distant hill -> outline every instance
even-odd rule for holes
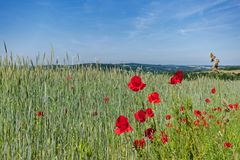
[[[148,64],[130,63],[112,64],[106,64],[88,63],[84,63],[86,64],[72,65],[68,66],[71,68],[78,67],[85,67],[89,66],[93,67],[110,68],[120,68],[126,70],[134,70],[132,71],[140,70],[146,72],[162,73],[167,72],[174,72],[178,70],[180,70],[186,72],[193,72],[208,71],[212,68],[211,67],[210,65],[160,65]],[[220,70],[240,70],[240,66],[222,66],[221,65]]]
[[[47,65],[41,66],[47,69],[50,68],[56,69],[67,68],[65,67],[72,68],[77,68],[88,67],[105,69],[118,68],[128,71],[139,71],[143,72],[160,73],[165,73],[170,74],[170,75],[174,73],[178,70],[180,70],[184,72],[184,78],[189,80],[196,79],[202,77],[206,77],[218,79],[229,80],[240,80],[240,66],[229,66],[231,65],[225,66],[221,66],[219,72],[217,73],[211,71],[211,66],[209,65],[162,65],[144,64],[132,63],[112,64],[108,64],[88,63],[84,63],[86,64],[66,65]],[[33,68],[36,66],[32,66]]]

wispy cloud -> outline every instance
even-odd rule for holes
[[[129,32],[129,37],[132,38],[133,38],[144,31],[144,30],[149,28],[158,18],[158,13],[152,12],[148,12],[141,16],[136,17],[136,19],[134,21],[134,29]]]
[[[136,20],[135,25],[136,29],[141,30],[142,30],[147,28],[157,20],[159,13],[155,11],[151,11],[147,13],[145,13],[145,15],[137,17]]]
[[[192,16],[196,14],[202,13],[213,7],[221,4],[229,0],[219,0],[217,1],[208,1],[204,3],[205,2],[201,3],[195,3],[195,2],[191,4],[190,2],[190,4],[183,7],[183,8],[176,12],[176,18],[186,18]]]
[[[131,38],[135,37],[146,30],[150,28],[155,24],[163,24],[168,21],[172,21],[174,24],[176,20],[183,19],[187,18],[194,15],[202,13],[210,9],[227,1],[228,0],[218,0],[204,1],[204,3],[201,3],[197,1],[191,0],[187,2],[189,3],[181,3],[178,1],[173,1],[170,3],[165,3],[164,6],[159,2],[153,2],[146,5],[142,12],[142,14],[136,17],[134,21],[134,29],[129,32],[129,37]],[[179,32],[182,33],[190,32],[190,29],[180,29]],[[210,28],[208,27],[202,27],[202,29],[205,28]]]
[[[179,33],[183,35],[184,35],[191,32],[202,31],[209,30],[213,30],[221,28],[227,28],[225,27],[232,25],[230,24],[223,24],[221,25],[206,26],[199,27],[189,28],[182,28],[178,30],[178,34]]]
[[[239,18],[239,14],[237,14],[240,10],[238,8],[240,5],[239,3],[225,3],[221,5],[216,6],[216,2],[215,4],[214,7],[210,9],[201,17],[202,16],[198,17],[197,15],[196,19],[192,19],[191,21],[187,21],[186,23],[182,23],[182,26],[179,30],[178,28],[178,33],[184,35],[188,33],[195,32],[211,30],[216,31],[228,29],[232,29],[234,26],[238,26],[240,25],[238,20]],[[212,6],[214,5],[210,5],[208,6]],[[222,3],[224,2],[222,1],[221,1]],[[220,4],[220,2],[217,3]],[[231,10],[227,10],[230,9],[232,9]],[[235,8],[233,9],[230,8]]]
[[[129,37],[132,38],[133,38],[141,33],[145,30],[149,28],[157,22],[159,21],[161,13],[164,11],[158,7],[161,5],[157,2],[153,2],[148,4],[142,8],[140,9],[142,10],[140,15],[139,15],[133,20],[133,24],[134,24],[133,28],[129,33]]]
[[[229,4],[218,7],[215,8],[210,11],[210,13],[214,14],[213,13],[223,12],[227,10],[236,9],[240,9],[240,0],[239,2],[235,3],[237,2],[229,3]]]

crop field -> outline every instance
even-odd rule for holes
[[[240,159],[240,129],[239,125],[240,115],[239,105],[240,99],[240,81],[223,80],[203,77],[192,80],[184,78],[171,85],[170,80],[174,80],[174,75],[166,74],[158,74],[136,71],[126,71],[119,69],[107,69],[88,67],[82,67],[70,68],[66,66],[59,68],[46,68],[41,65],[31,67],[25,64],[20,67],[12,63],[2,62],[0,68],[0,155],[1,159],[68,159],[114,159],[154,159],[198,159],[211,160]],[[135,83],[134,79],[139,78]]]

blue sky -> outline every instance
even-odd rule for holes
[[[97,60],[103,63],[119,63],[130,62],[158,64],[211,64],[209,61],[209,54],[212,50],[220,60],[222,64],[240,65],[240,0],[173,0],[169,1],[165,0],[60,0],[0,0],[0,40],[7,43],[8,49],[12,51],[14,55],[29,57],[34,59],[36,55],[45,53],[50,54],[52,48],[54,48],[55,57],[62,59],[67,53],[74,64],[78,53],[81,63],[92,62]],[[3,44],[0,48],[1,53],[4,53]]]

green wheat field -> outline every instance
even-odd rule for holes
[[[110,160],[120,159],[124,160],[147,159],[153,160],[160,159],[183,160],[188,159],[211,160],[240,159],[240,111],[238,105],[240,101],[240,80],[221,80],[217,78],[200,77],[193,80],[184,78],[182,83],[174,85],[168,83],[173,74],[160,74],[135,71],[128,71],[115,68],[109,69],[103,69],[99,67],[70,67],[66,65],[62,67],[49,67],[39,64],[32,68],[31,61],[22,59],[14,62],[8,57],[2,57],[0,64],[0,153],[1,159],[43,159],[47,160],[58,159],[89,159]],[[126,116],[133,131],[120,134],[115,133],[117,118],[121,115]],[[144,123],[140,123],[136,120],[134,115],[139,109],[153,108],[154,117],[147,119]],[[136,93],[128,88],[128,84],[134,75],[140,76],[146,87]],[[159,92],[160,103],[150,103],[147,96],[154,92]],[[144,136],[144,132],[148,128],[156,129],[153,142]],[[134,140],[144,138],[146,144],[142,147],[135,147]],[[160,135],[161,130],[169,137],[167,143],[162,143]],[[194,115],[196,109],[202,112],[201,118]],[[165,114],[171,114],[171,119],[166,121]],[[179,112],[180,106],[184,107],[184,113]],[[216,94],[211,93],[212,88],[216,88]],[[180,122],[181,118],[186,118],[187,122]],[[209,103],[205,102],[206,98],[210,99]],[[194,123],[199,119],[199,124]],[[213,110],[218,107],[222,109]]]

